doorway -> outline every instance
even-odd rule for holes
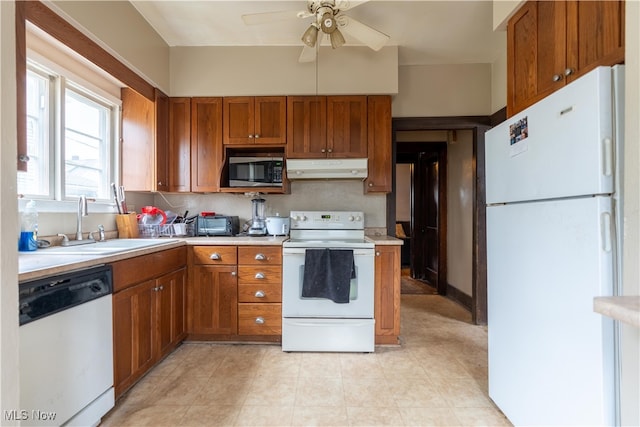
[[[486,305],[486,235],[485,212],[484,169],[484,134],[491,126],[491,118],[486,116],[472,117],[410,118],[394,118],[392,133],[394,166],[398,159],[398,142],[400,133],[415,131],[448,131],[469,130],[472,134],[472,157],[471,161],[472,187],[472,238],[470,243],[471,249],[471,295],[460,292],[454,287],[448,285],[447,278],[446,249],[447,234],[446,215],[440,215],[440,220],[445,221],[443,227],[438,231],[442,237],[438,246],[440,249],[444,243],[444,251],[440,250],[438,258],[439,262],[445,261],[444,266],[439,264],[437,277],[438,293],[460,302],[471,309],[473,322],[477,324],[486,324],[487,320]],[[395,190],[387,196],[387,228],[391,236],[395,234],[396,221]],[[446,207],[446,192],[440,192],[438,204],[441,208],[444,195]],[[393,188],[395,188],[395,167],[393,177]],[[441,162],[438,167],[439,173],[443,167]],[[429,266],[430,260],[422,260]],[[432,220],[422,218],[427,223]],[[423,217],[424,213],[414,214]]]

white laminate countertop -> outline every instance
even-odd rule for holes
[[[26,253],[19,253],[19,282],[25,281],[85,268],[101,264],[111,263],[125,259],[187,245],[192,246],[209,245],[266,246],[273,245],[280,246],[289,236],[269,236],[259,237],[239,236],[231,237],[222,236],[218,237],[203,237],[169,238],[164,242],[141,248],[126,250],[110,254],[45,254],[46,249],[40,249],[34,252]],[[368,239],[377,245],[402,245],[402,240],[387,236],[367,236]]]
[[[594,298],[594,311],[601,314],[631,325],[640,328],[640,296],[617,296],[613,297],[598,297]]]

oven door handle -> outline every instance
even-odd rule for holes
[[[304,255],[307,249],[319,249],[317,248],[310,247],[308,248],[289,248],[283,249],[283,256],[295,256]],[[373,257],[375,252],[374,248],[358,248],[353,250],[354,256],[369,256]],[[352,249],[350,248],[328,248],[331,249],[339,249],[337,250]]]
[[[315,327],[336,326],[336,322],[324,322],[321,320],[316,320],[313,322],[298,321],[289,319],[290,323],[296,326]],[[366,326],[370,325],[371,319],[363,319],[363,323],[349,323],[349,325],[357,327],[362,326]],[[352,320],[354,319],[349,319]]]

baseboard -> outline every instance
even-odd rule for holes
[[[450,284],[447,284],[447,288],[446,297],[460,304],[466,308],[471,312],[472,306],[472,297],[464,293]]]

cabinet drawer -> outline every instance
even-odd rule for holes
[[[282,263],[282,250],[281,246],[240,246],[238,249],[238,264],[244,265],[247,264],[273,264],[273,265]]]
[[[267,265],[263,266],[239,266],[238,271],[238,283],[260,283],[281,284],[282,280],[281,266],[270,266]]]
[[[192,248],[193,258],[193,263],[196,264],[221,265],[237,264],[237,250],[236,246],[195,246]]]
[[[170,249],[136,257],[114,262],[111,264],[113,269],[113,293],[117,292],[131,286],[178,269],[186,266],[186,247],[177,247],[179,248]]]
[[[238,331],[239,335],[281,335],[282,329],[281,304],[277,303],[263,304],[257,304],[245,303],[238,305]]]
[[[242,303],[271,303],[275,302],[277,303],[281,302],[282,294],[282,287],[280,283],[274,284],[264,283],[266,284],[244,283],[238,283],[238,301]]]

